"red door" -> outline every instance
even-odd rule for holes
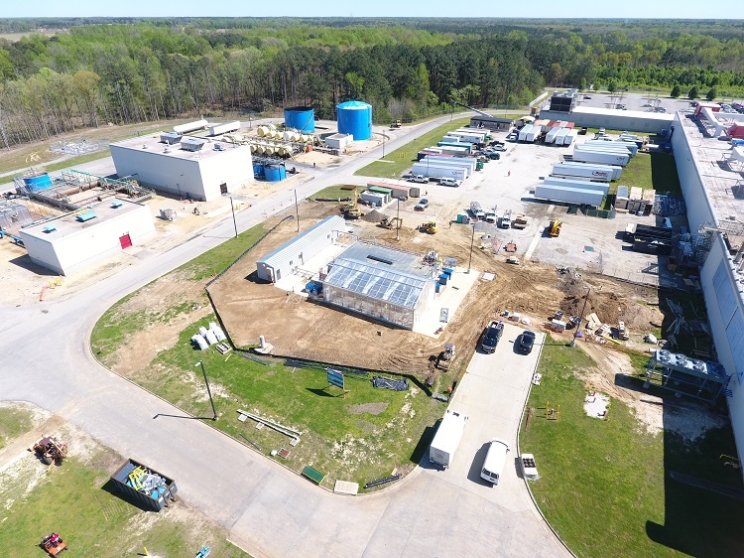
[[[125,249],[133,245],[129,234],[125,234],[119,238],[122,250],[123,249]]]

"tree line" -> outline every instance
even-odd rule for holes
[[[383,123],[447,110],[456,102],[483,107],[526,103],[547,85],[615,90],[624,87],[694,88],[733,96],[744,91],[742,28],[732,24],[718,26],[716,34],[708,32],[709,22],[652,23],[573,20],[558,23],[536,20],[328,20],[214,19],[39,20],[36,25],[68,29],[50,37],[35,33],[16,42],[0,39],[0,130],[8,146],[38,140],[82,127],[149,121],[188,115],[219,116],[227,114],[245,115],[295,105],[313,105],[319,117],[334,118],[337,103],[354,97],[372,103],[375,121]],[[34,20],[0,20],[0,29],[18,29],[34,24]]]

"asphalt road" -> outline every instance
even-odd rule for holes
[[[514,474],[505,479],[505,485],[493,490],[461,476],[473,449],[490,430],[484,426],[467,436],[455,467],[443,474],[419,467],[397,485],[372,495],[349,498],[328,493],[199,421],[186,418],[154,417],[159,414],[181,415],[177,409],[99,365],[89,350],[90,330],[103,312],[120,298],[233,236],[232,221],[228,218],[166,253],[141,252],[128,268],[62,300],[0,308],[4,327],[0,342],[0,400],[25,400],[63,417],[117,451],[162,470],[177,480],[181,498],[226,528],[233,540],[255,556],[379,557],[522,555],[553,557],[567,554],[530,505],[527,493]],[[523,386],[504,392],[505,378],[490,375],[483,386],[477,380],[484,371],[489,373],[507,346],[505,333],[499,352],[483,364],[477,355],[456,396],[466,399],[471,384],[481,397],[487,388],[514,399],[510,405],[497,405],[506,414],[494,423],[514,437],[533,362],[522,357],[520,371],[512,380]],[[300,199],[327,185],[338,184],[379,155],[380,148],[337,169],[314,172],[315,179],[297,187]],[[241,231],[263,220],[265,212],[270,214],[294,202],[293,191],[279,193],[277,198],[260,201],[236,216]],[[418,126],[385,145],[390,151],[447,120],[450,116]],[[470,401],[463,401],[476,422],[486,424],[493,418],[487,413],[480,418]]]

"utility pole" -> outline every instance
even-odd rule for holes
[[[578,317],[579,318],[570,346],[573,347],[575,346],[577,336],[580,330],[580,327],[588,299],[590,293],[591,287],[586,286],[587,291],[581,313]]]
[[[400,239],[399,235],[400,225],[400,198],[397,198],[397,212],[396,233],[396,240],[399,241]]]
[[[236,240],[238,236],[238,232],[236,222],[234,207],[233,200],[232,196],[230,196],[230,205],[231,203],[232,216],[234,224],[235,234],[235,235]]]
[[[202,361],[199,361],[196,366],[200,366],[204,377],[213,413],[212,421],[216,421],[218,417],[216,411],[215,406],[212,395],[205,368]]]
[[[472,255],[474,239],[475,231],[475,227],[476,223],[473,223],[473,229],[471,239],[471,241],[469,259],[468,268],[466,272],[467,273],[469,274],[471,270]]]
[[[296,211],[297,231],[298,233],[300,230],[300,226],[299,213],[298,204],[297,191],[298,190],[294,189],[295,207]]]
[[[382,159],[386,158],[385,157],[385,139],[386,137],[383,129],[382,136]]]

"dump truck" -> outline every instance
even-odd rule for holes
[[[454,454],[461,440],[468,417],[458,413],[448,410],[443,418],[435,435],[431,443],[429,451],[429,461],[434,464],[446,469],[450,467],[454,458]]]
[[[512,221],[511,224],[511,228],[518,229],[525,229],[528,223],[528,220],[526,216],[522,214],[518,214]]]
[[[559,220],[555,220],[550,223],[549,230],[549,236],[552,237],[558,237],[560,233],[562,224]]]
[[[168,501],[175,501],[175,495],[178,489],[174,480],[132,459],[128,459],[110,478],[117,490],[135,502],[144,509],[157,512],[168,506]]]

